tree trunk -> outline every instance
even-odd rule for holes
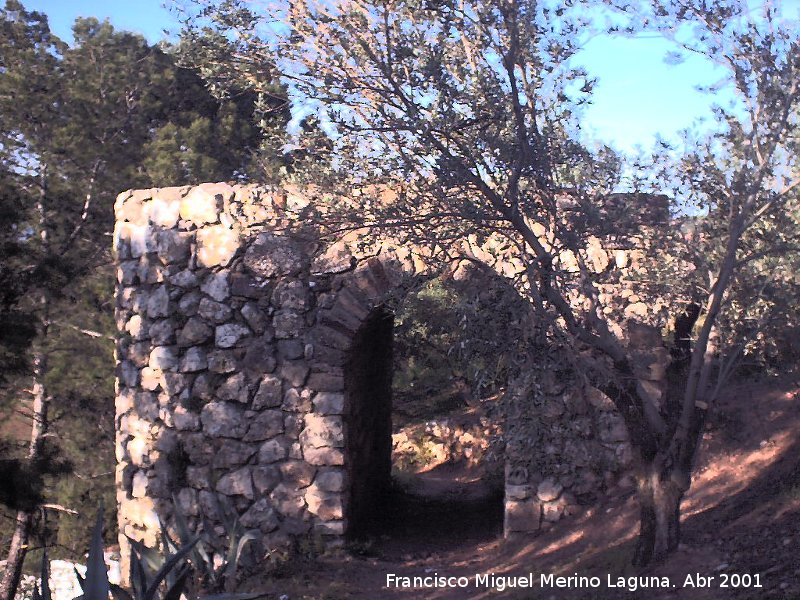
[[[16,514],[15,527],[6,561],[6,568],[0,586],[0,600],[13,600],[21,578],[24,559],[26,553],[29,534],[32,522],[33,513],[21,510]]]
[[[680,504],[686,488],[679,477],[673,477],[671,473],[660,473],[651,464],[646,466],[638,478],[638,495],[640,506],[640,530],[633,560],[634,566],[641,567],[653,561],[659,561],[676,549],[680,541]]]
[[[28,541],[32,526],[35,509],[18,511],[15,520],[15,527],[6,561],[6,569],[0,584],[0,600],[13,600],[21,578],[24,559],[27,551]],[[48,408],[49,400],[43,380],[47,367],[47,356],[44,350],[38,350],[34,357],[33,398],[33,420],[28,454],[27,458],[32,463],[40,458],[44,441],[48,428]],[[49,302],[45,294],[43,296],[44,319],[43,336],[46,339]]]

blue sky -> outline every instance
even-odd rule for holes
[[[663,40],[650,37],[628,39],[597,37],[589,42],[577,59],[598,79],[592,105],[587,109],[582,120],[582,128],[589,136],[618,149],[629,152],[638,146],[646,149],[652,146],[658,135],[675,141],[677,133],[703,119],[709,123],[711,98],[695,91],[694,85],[711,83],[717,77],[712,67],[696,56],[679,65],[668,66],[663,59],[670,46]],[[22,0],[26,7],[46,13],[56,34],[69,41],[71,24],[77,16],[92,16],[109,19],[116,28],[140,32],[153,42],[161,39],[163,29],[176,30],[178,26],[174,15],[162,6],[163,0],[138,0],[132,1],[108,0]],[[784,8],[788,16],[796,19],[800,13],[800,0],[784,0]]]

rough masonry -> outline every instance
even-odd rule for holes
[[[129,191],[117,197],[114,242],[117,264],[116,320],[117,324],[116,476],[121,546],[127,553],[126,535],[156,547],[160,522],[170,523],[176,503],[195,530],[210,526],[219,534],[220,510],[234,510],[246,527],[260,530],[266,547],[314,535],[335,546],[365,523],[389,483],[391,464],[392,309],[419,277],[428,276],[423,253],[386,243],[378,251],[357,249],[358,234],[324,244],[312,223],[288,216],[314,200],[296,191],[222,184]],[[566,386],[560,381],[521,382],[510,391],[511,410],[520,413],[506,432],[506,533],[531,532],[569,512],[577,496],[617,473],[631,458],[623,424],[607,397],[575,380]],[[660,401],[667,354],[650,329],[640,325],[630,343],[641,345],[641,382]],[[636,263],[636,250],[603,248],[599,241],[589,259],[596,268],[623,273]],[[642,317],[648,308],[630,294],[614,294],[612,285],[604,295],[622,317]],[[466,247],[479,258],[495,256],[497,273],[508,275],[522,266],[468,239]]]

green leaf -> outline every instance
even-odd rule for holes
[[[165,593],[163,600],[180,600],[184,590],[188,578],[192,572],[190,568],[186,567],[170,586],[169,584]]]
[[[212,586],[216,586],[217,580],[216,574],[213,567],[213,559],[207,554],[201,538],[194,547],[190,556],[190,560],[197,571],[202,576],[208,579]],[[194,536],[189,528],[185,517],[179,509],[177,499],[173,494],[174,512],[175,522],[181,544],[186,545],[190,543]]]
[[[160,584],[166,577],[169,572],[173,569],[190,553],[192,549],[199,540],[199,538],[195,538],[190,544],[180,549],[176,554],[169,556],[154,577],[153,581],[149,585],[143,596],[145,600],[153,600],[156,596]]]
[[[85,585],[83,589],[84,593],[84,600],[108,600],[110,589],[103,552],[103,540],[102,536],[104,508],[101,506],[97,512],[96,522],[92,536],[88,558]]]

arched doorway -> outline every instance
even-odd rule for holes
[[[348,359],[345,365],[345,401],[347,413],[345,425],[345,448],[348,459],[348,478],[350,482],[350,492],[346,502],[348,506],[348,536],[359,537],[373,528],[385,503],[391,484],[391,441],[392,377],[393,373],[392,350],[394,314],[382,306],[372,310],[354,336]]]

